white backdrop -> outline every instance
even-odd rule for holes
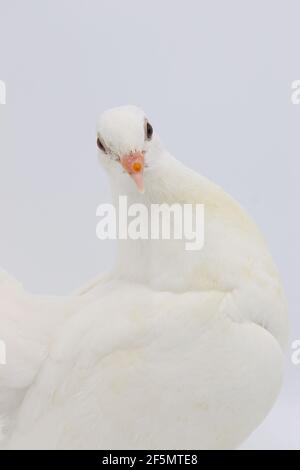
[[[114,245],[109,242],[100,242],[95,235],[96,222],[95,211],[98,203],[109,200],[108,183],[96,160],[95,125],[97,115],[106,108],[121,104],[135,104],[144,108],[169,149],[182,161],[220,184],[245,206],[263,230],[282,274],[290,306],[291,340],[300,338],[299,241],[300,237],[299,208],[299,139],[300,105],[291,104],[291,83],[300,78],[299,52],[300,36],[300,3],[296,1],[262,1],[136,0],[0,0],[0,77],[7,85],[7,104],[0,107],[0,265],[20,280],[33,292],[65,294],[112,264]],[[245,444],[245,448],[300,448],[300,366],[292,366],[290,349],[287,356],[288,372],[282,396],[267,420]]]

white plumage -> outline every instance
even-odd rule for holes
[[[87,286],[77,295],[62,299],[35,297],[28,294],[13,280],[3,273],[0,278],[0,338],[7,343],[7,364],[0,367],[0,413],[3,417],[3,448],[67,448],[130,449],[147,448],[159,449],[176,448],[218,449],[237,447],[258,425],[270,410],[279,391],[282,377],[283,350],[287,336],[286,306],[278,274],[264,241],[255,225],[235,201],[214,184],[185,167],[164,150],[156,133],[150,138],[145,138],[145,115],[136,107],[122,107],[105,112],[99,122],[97,131],[105,152],[99,149],[99,157],[109,174],[115,204],[120,195],[128,195],[128,203],[141,202],[149,207],[154,203],[201,203],[205,205],[205,246],[200,252],[185,251],[183,241],[119,240],[117,263],[112,273]],[[145,156],[145,194],[137,192],[134,182],[122,168],[119,158],[138,151]]]

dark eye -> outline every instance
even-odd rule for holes
[[[99,137],[97,139],[97,144],[98,148],[104,152],[106,152],[106,148],[105,147],[101,141]]]
[[[151,140],[151,139],[153,135],[153,129],[152,125],[148,122],[146,124],[146,134],[147,140]]]

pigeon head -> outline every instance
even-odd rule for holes
[[[144,192],[144,174],[158,147],[158,139],[153,130],[152,126],[142,110],[133,106],[122,106],[105,111],[100,117],[97,126],[97,144],[100,161],[104,167],[115,175],[116,173],[123,174],[127,178],[131,178],[140,192]]]

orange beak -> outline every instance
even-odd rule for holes
[[[132,178],[136,184],[139,192],[144,193],[144,181],[143,174],[145,162],[144,161],[144,154],[141,152],[136,152],[125,155],[121,158],[121,164],[124,169]]]

